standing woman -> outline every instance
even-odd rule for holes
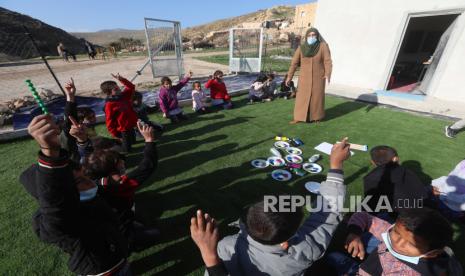
[[[324,118],[325,114],[324,108],[325,90],[325,84],[330,82],[332,67],[332,61],[328,44],[322,40],[317,28],[310,28],[303,39],[303,42],[296,51],[294,55],[287,75],[286,84],[289,85],[297,68],[300,66],[300,72],[294,110],[294,119],[289,124],[295,124],[301,122],[319,122]]]

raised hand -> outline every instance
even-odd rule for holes
[[[82,143],[83,142],[87,141],[88,137],[86,130],[86,126],[82,124],[80,124],[71,116],[69,116],[69,120],[70,120],[72,124],[69,133],[70,135],[76,138],[77,141]]]
[[[42,114],[44,115],[39,115],[33,118],[28,127],[28,132],[36,141],[40,147],[43,154],[47,156],[54,157],[59,156],[59,152],[61,147],[59,140],[60,129],[55,123],[51,115],[47,114]]]
[[[347,142],[348,140],[347,136],[346,138],[342,139],[341,143],[338,143],[334,144],[331,150],[330,161],[330,168],[333,169],[342,169],[343,165],[343,162],[349,158],[350,156],[350,144]]]
[[[193,76],[193,72],[189,70],[189,71],[190,72],[186,73],[185,78],[191,78]]]
[[[190,228],[191,236],[193,240],[200,250],[203,259],[206,266],[209,267],[213,266],[219,263],[220,259],[217,253],[217,247],[219,238],[219,234],[217,226],[215,220],[208,215],[210,214],[203,214],[201,210],[198,210],[195,216],[191,218],[191,223]]]
[[[112,77],[120,81],[122,81],[120,80],[124,78],[118,73],[115,75],[116,74],[111,74]]]
[[[144,138],[145,142],[153,142],[156,140],[153,128],[145,123],[141,120],[139,119],[137,123],[137,126],[141,134]]]
[[[73,78],[69,78],[71,79],[65,83],[65,90],[67,101],[72,102],[74,102],[76,91],[76,89]]]
[[[365,257],[365,248],[360,236],[352,233],[350,234],[349,234],[346,240],[345,246],[344,246],[348,253],[354,258],[358,257],[362,261]]]

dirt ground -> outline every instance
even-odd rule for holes
[[[62,84],[71,77],[74,79],[78,91],[78,95],[88,95],[99,91],[99,86],[102,81],[111,79],[110,73],[118,73],[130,79],[136,75],[136,71],[140,69],[147,59],[147,57],[141,56],[136,57],[123,57],[104,61],[102,60],[91,60],[83,59],[76,62],[65,62],[61,60],[50,60],[49,63],[58,78]],[[51,90],[55,93],[61,93],[48,70],[42,62],[26,64],[5,66],[0,66],[0,103],[25,96],[26,95],[31,95],[23,81],[30,78],[39,92],[43,89],[47,89]],[[220,65],[194,59],[192,58],[196,56],[223,54],[228,52],[216,52],[212,53],[193,53],[184,55],[184,70],[193,70],[194,76],[206,76],[210,75],[218,69],[228,73],[228,66]],[[149,83],[153,81],[151,69],[149,64],[144,70],[141,75],[136,78],[135,84]]]

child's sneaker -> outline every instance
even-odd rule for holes
[[[452,130],[450,126],[446,126],[445,129],[445,133],[446,137],[450,138],[454,138],[456,134],[456,133],[453,129]]]

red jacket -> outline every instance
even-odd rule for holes
[[[205,84],[205,88],[210,88],[210,95],[211,99],[222,99],[226,100],[230,99],[230,97],[227,91],[226,86],[224,82],[220,82],[215,79],[211,79]]]
[[[135,91],[135,86],[131,82],[126,79],[122,79],[121,82],[125,87],[121,95],[117,96],[113,96],[107,97],[105,105],[106,126],[111,135],[115,137],[120,137],[122,132],[127,131],[136,127],[138,118],[136,113],[133,108],[132,102],[132,98]]]

